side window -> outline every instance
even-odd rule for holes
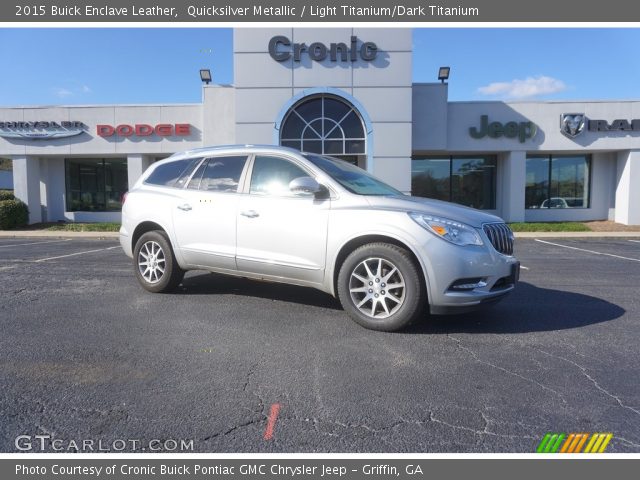
[[[247,160],[247,156],[222,156],[208,159],[199,167],[189,183],[188,188],[208,191],[227,192],[237,192],[241,175],[244,167]]]
[[[198,168],[192,177],[187,186],[188,189],[195,189],[195,190],[199,189],[201,180],[205,169],[207,165],[207,161],[204,161]]]
[[[200,159],[195,159],[190,158],[186,159],[178,160],[159,165],[145,180],[144,183],[163,186],[176,186],[180,187],[183,185],[177,185],[178,180],[186,179]]]
[[[287,160],[278,157],[268,156],[256,156],[253,167],[251,179],[250,190],[250,194],[293,196],[289,189],[289,183],[294,179],[309,175],[304,170]]]
[[[201,161],[202,157],[193,158],[188,166],[182,173],[178,179],[173,185],[178,188],[183,188],[185,184],[189,179],[193,171]]]

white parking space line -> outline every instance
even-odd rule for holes
[[[589,253],[596,255],[600,255],[607,256],[631,261],[640,262],[640,259],[633,258],[612,254],[600,252],[595,251],[581,248],[564,245],[537,239],[534,240],[537,242],[565,248],[575,250],[581,251]]]
[[[528,270],[531,268],[524,266],[521,265],[520,268],[524,270]]]
[[[628,240],[629,242],[640,243],[640,240]]]
[[[15,244],[5,245],[7,244],[0,245],[0,248],[4,248],[20,246],[35,245],[43,244],[58,243],[71,241],[73,239],[61,239],[63,240],[44,241],[25,243],[19,244]]]
[[[46,261],[51,260],[86,254],[110,250],[117,248],[122,248],[119,246],[110,247],[79,252],[59,256],[43,258],[44,259],[38,259],[33,261],[34,263],[38,263]]]

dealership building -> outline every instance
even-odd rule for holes
[[[29,205],[31,223],[46,221],[119,221],[122,196],[150,164],[175,152],[220,144],[280,144],[307,151],[332,155],[354,163],[408,194],[452,201],[497,214],[509,222],[614,220],[624,224],[640,224],[640,101],[555,101],[549,102],[449,101],[447,82],[413,83],[412,29],[368,28],[298,28],[238,29],[234,30],[234,85],[203,84],[201,104],[179,104],[64,106],[25,106],[0,108],[0,158],[12,159],[14,193]]]

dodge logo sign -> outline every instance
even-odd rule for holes
[[[562,133],[566,136],[570,138],[574,138],[583,132],[585,128],[586,122],[586,118],[584,114],[580,113],[571,113],[567,114],[561,114],[560,119],[560,128]]]

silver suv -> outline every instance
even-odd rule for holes
[[[450,203],[405,195],[361,169],[342,160],[275,146],[233,146],[192,150],[153,164],[128,193],[122,211],[121,246],[133,261],[136,276],[143,287],[150,292],[166,292],[178,286],[187,270],[200,270],[316,288],[339,298],[344,309],[355,321],[367,328],[388,331],[401,329],[419,317],[427,306],[432,314],[459,313],[500,299],[514,289],[519,273],[519,263],[513,256],[513,233],[499,217]]]

